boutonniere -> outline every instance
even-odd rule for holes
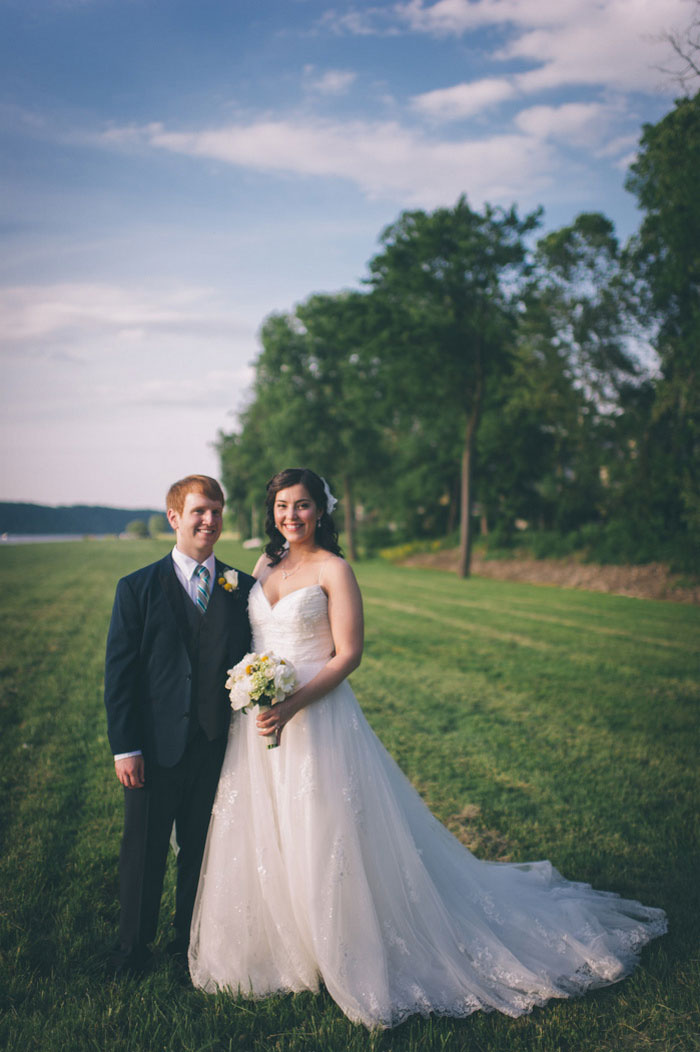
[[[235,569],[227,568],[217,579],[217,584],[222,587],[226,591],[230,593],[235,592],[238,588],[238,573]]]

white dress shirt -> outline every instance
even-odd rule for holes
[[[175,546],[172,552],[172,557],[176,576],[192,602],[196,604],[198,584],[200,579],[194,575],[198,565],[203,565],[209,572],[208,590],[210,597],[215,581],[215,557],[213,553],[201,564],[191,557],[183,553]],[[140,749],[134,751],[114,755],[114,761],[142,754]]]
[[[213,553],[201,564],[175,547],[172,552],[172,557],[177,578],[193,602],[196,603],[199,580],[194,574],[199,565],[203,565],[209,572],[208,589],[210,597],[215,581],[215,557]]]

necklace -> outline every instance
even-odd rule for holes
[[[291,570],[281,569],[281,574],[284,580],[294,575],[304,565],[304,561],[302,561]]]

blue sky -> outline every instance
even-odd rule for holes
[[[193,471],[218,472],[212,443],[220,429],[231,430],[247,397],[260,324],[270,312],[288,310],[313,292],[358,286],[382,229],[404,209],[452,205],[463,192],[473,206],[516,203],[522,213],[543,204],[546,229],[570,222],[580,210],[603,210],[625,239],[638,225],[633,199],[622,187],[643,123],[657,121],[672,105],[676,85],[660,69],[671,62],[664,34],[690,22],[690,0],[405,0],[395,3],[285,0],[0,0],[0,349],[4,379],[0,420],[3,458],[0,499],[158,507],[171,480]]]

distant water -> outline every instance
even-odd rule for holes
[[[81,541],[85,538],[86,534],[12,534],[5,533],[0,536],[0,544],[20,544],[43,543],[73,541]]]

